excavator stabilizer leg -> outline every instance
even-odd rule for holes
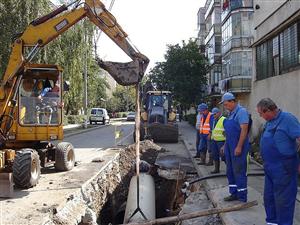
[[[12,173],[0,173],[0,198],[8,198],[13,197],[13,178]]]

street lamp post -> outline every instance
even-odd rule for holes
[[[88,71],[87,64],[87,56],[88,52],[87,51],[89,50],[85,49],[84,52],[84,127],[86,130],[87,126],[88,115],[87,112],[87,107],[88,103],[87,105],[88,100],[87,93],[87,69]],[[87,39],[86,28],[84,31],[84,40],[86,44]]]

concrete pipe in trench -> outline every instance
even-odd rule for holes
[[[135,222],[142,222],[148,220],[152,220],[156,218],[155,211],[156,211],[155,204],[155,186],[153,177],[150,175],[142,172],[139,176],[139,210],[137,204],[137,176],[133,176],[130,182],[129,193],[127,199],[125,214],[124,219],[124,223]],[[146,218],[145,220],[144,215]]]

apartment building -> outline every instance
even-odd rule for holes
[[[257,135],[262,128],[262,121],[256,112],[256,104],[261,98],[268,97],[272,98],[281,109],[293,113],[300,119],[300,93],[299,89],[300,85],[300,0],[278,0],[274,1],[254,0],[254,31],[253,56],[253,63],[254,73],[252,83],[252,88],[250,100],[250,110],[253,116],[253,134]]]
[[[206,90],[206,98],[213,108],[220,100],[223,93],[229,91],[234,93],[243,105],[249,106],[249,96],[251,91],[252,69],[252,50],[250,46],[253,40],[253,0],[207,0],[204,7],[200,8],[198,15],[198,24],[200,24],[202,29],[199,29],[198,40],[203,43],[203,36],[205,36],[204,43],[204,49],[210,65],[210,69],[207,75],[208,84]]]
[[[241,104],[245,106],[249,106],[249,100],[251,89],[251,84],[253,72],[252,61],[252,50],[250,47],[253,40],[253,15],[254,11],[253,6],[253,0],[222,0],[222,11],[221,15],[222,33],[222,78],[219,82],[219,86],[221,90],[221,93],[228,92],[233,92]]]

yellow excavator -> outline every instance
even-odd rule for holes
[[[50,141],[63,140],[62,107],[62,92],[68,88],[63,81],[62,69],[59,65],[39,64],[33,63],[33,59],[39,50],[81,20],[87,18],[99,28],[123,50],[133,60],[128,63],[105,62],[97,58],[98,65],[108,71],[120,85],[130,85],[137,84],[142,78],[148,64],[149,59],[138,51],[130,42],[127,36],[112,14],[108,11],[100,0],[87,0],[83,1],[78,0],[68,5],[63,5],[52,12],[31,22],[21,35],[16,39],[12,45],[11,55],[5,72],[0,83],[0,181],[4,184],[4,180],[12,180],[17,187],[28,188],[37,185],[40,175],[41,167],[45,167],[49,163],[54,163],[56,170],[61,171],[68,171],[74,167],[75,155],[72,143],[63,142],[53,145]]]

